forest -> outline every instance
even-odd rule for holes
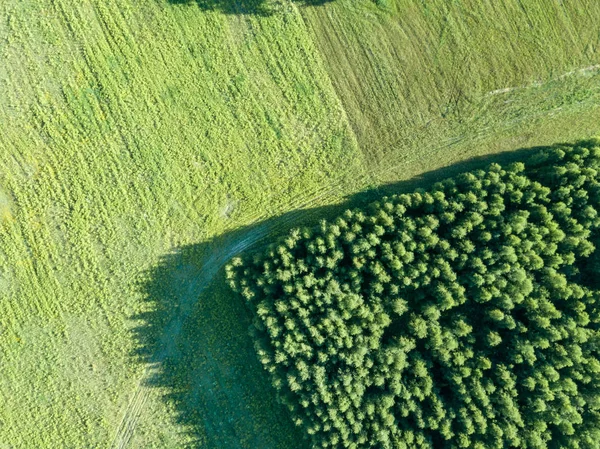
[[[543,148],[528,159],[502,166],[498,163],[433,184],[430,188],[385,197],[362,209],[348,210],[314,228],[295,229],[265,249],[233,258],[225,271],[231,287],[245,299],[254,316],[252,330],[257,354],[279,396],[315,448],[551,448],[588,449],[600,447],[600,282],[596,273],[600,267],[600,140],[591,140]]]

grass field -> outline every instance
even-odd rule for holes
[[[406,180],[423,173],[501,151],[587,137],[600,133],[600,6],[596,1],[508,0],[502,2],[389,0],[378,5],[369,0],[337,0],[313,6],[303,2],[170,2],[166,0],[6,0],[0,3],[0,384],[0,448],[304,448],[301,437],[275,399],[247,337],[248,316],[244,306],[226,290],[220,269],[229,257],[293,225],[334,212],[329,206],[366,188]],[[449,173],[443,170],[422,181]]]
[[[476,141],[485,143],[480,151],[490,151],[490,141],[497,151],[535,143],[544,135],[548,141],[570,138],[569,132],[579,133],[597,122],[597,108],[600,41],[596,21],[600,13],[600,4],[593,2],[512,1],[492,2],[474,0],[418,2],[411,0],[390,1],[387,8],[378,8],[367,2],[338,1],[323,8],[305,8],[304,14],[318,44],[334,86],[346,110],[361,149],[374,161],[388,165],[391,157],[415,171],[431,168],[431,164],[455,161],[471,153]],[[451,143],[461,150],[436,151],[431,147],[424,149],[422,142]],[[581,123],[585,110],[590,120],[587,124]]]

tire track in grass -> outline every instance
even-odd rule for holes
[[[573,76],[581,75],[585,75],[588,73],[600,70],[600,64],[591,65],[569,71],[547,80],[542,83],[536,82],[510,87],[501,88],[490,91],[485,94],[485,96],[492,96],[512,92],[518,90],[540,87],[544,84],[559,80]]]

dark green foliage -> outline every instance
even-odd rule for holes
[[[270,375],[282,401],[288,406],[296,423],[310,433],[314,447],[383,448],[600,448],[600,292],[598,288],[600,208],[600,147],[594,141],[545,149],[529,161],[504,167],[494,164],[485,171],[477,171],[435,184],[430,190],[384,198],[363,210],[347,210],[342,216],[315,229],[295,230],[265,253],[246,260],[235,259],[227,269],[231,285],[247,299],[254,312],[258,356]]]

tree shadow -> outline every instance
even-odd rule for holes
[[[173,4],[195,4],[201,9],[205,11],[218,11],[226,14],[243,15],[250,15],[269,16],[274,14],[283,8],[286,3],[282,0],[167,0]],[[320,6],[334,0],[291,0],[300,7],[315,6]]]
[[[294,426],[286,410],[278,404],[267,373],[262,368],[256,356],[248,330],[251,323],[251,315],[242,299],[231,292],[225,282],[223,267],[232,256],[244,251],[256,251],[294,227],[315,225],[322,218],[335,217],[348,208],[363,206],[385,195],[412,191],[466,171],[485,167],[492,162],[505,163],[525,159],[543,146],[474,158],[403,181],[374,188],[349,196],[341,204],[293,211],[222,235],[208,241],[186,246],[164,256],[158,265],[149,270],[138,283],[145,300],[146,311],[134,317],[138,324],[134,331],[137,345],[136,358],[151,368],[142,383],[144,388],[160,387],[164,400],[174,408],[177,422],[184,429],[192,443],[188,447],[216,448],[306,449],[308,445],[300,430]]]

